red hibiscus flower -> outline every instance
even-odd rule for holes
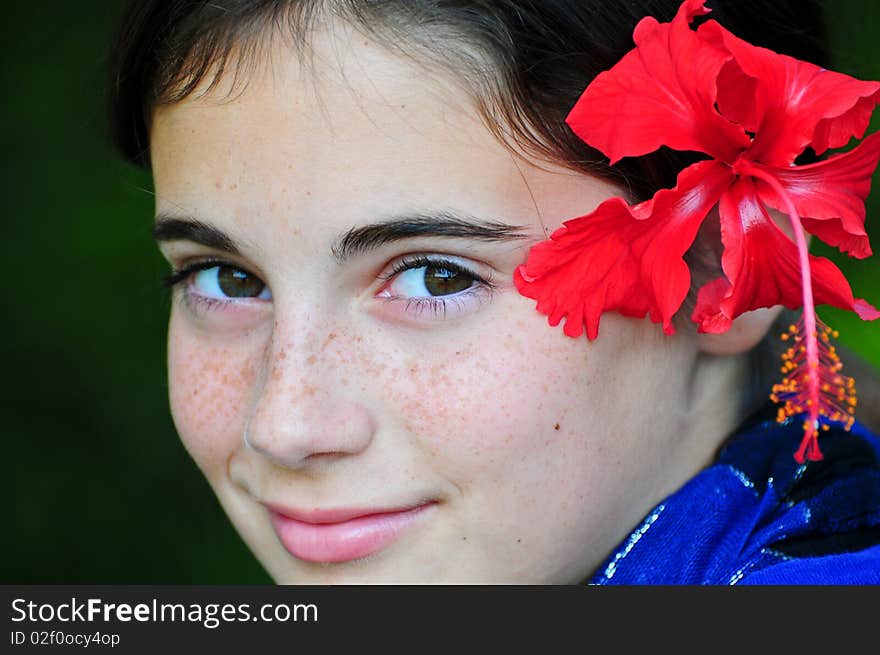
[[[810,165],[794,165],[795,159],[809,147],[818,155],[863,136],[874,108],[880,101],[880,83],[859,80],[743,42],[712,19],[692,29],[693,18],[710,13],[703,0],[685,0],[670,24],[645,17],[634,30],[635,48],[588,86],[566,120],[578,137],[607,155],[613,164],[623,157],[644,155],[662,147],[703,153],[709,157],[680,172],[675,188],[658,191],[653,198],[632,206],[620,198],[610,198],[590,214],[567,221],[547,240],[534,246],[513,277],[520,294],[533,299],[554,327],[565,317],[564,333],[596,339],[601,313],[611,310],[661,323],[666,334],[674,333],[672,319],[688,293],[692,277],[683,257],[710,211],[718,206],[721,226],[723,276],[702,286],[692,318],[701,332],[724,333],[739,314],[765,306],[803,307],[805,365],[796,381],[802,395],[791,398],[789,415],[806,410],[811,433],[817,433],[821,415],[840,417],[839,407],[821,403],[822,386],[848,389],[846,380],[829,369],[824,377],[810,374],[826,352],[816,322],[814,304],[827,304],[854,311],[866,321],[880,317],[878,310],[854,295],[842,272],[828,259],[808,255],[804,230],[856,258],[872,254],[865,230],[865,202],[880,155],[880,133],[873,134],[852,150]],[[787,214],[795,239],[791,239],[771,218],[768,207]],[[810,459],[821,458],[815,439],[798,453]]]

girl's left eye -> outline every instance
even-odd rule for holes
[[[466,304],[481,296],[493,291],[496,285],[492,280],[483,277],[459,263],[446,258],[434,258],[421,255],[402,259],[388,275],[382,276],[385,280],[392,280],[376,295],[386,301],[406,301],[406,311],[417,315],[428,309],[435,314],[446,314],[453,304],[458,311],[466,311]]]

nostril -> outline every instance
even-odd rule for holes
[[[318,452],[307,455],[301,460],[304,462],[315,462],[320,461],[324,462],[329,461],[333,461],[350,455],[350,453],[339,451],[329,451],[327,452]]]

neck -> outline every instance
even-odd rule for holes
[[[663,464],[665,473],[657,479],[652,496],[658,499],[663,498],[677,490],[685,482],[712,463],[719,448],[745,417],[742,397],[749,384],[749,358],[747,353],[735,355],[716,355],[697,353],[694,358],[687,390],[687,402],[683,411],[679,415],[676,429],[679,436],[677,445]]]
[[[689,384],[687,406],[681,417],[682,451],[686,460],[692,463],[695,472],[711,462],[720,446],[745,417],[742,399],[749,385],[749,360],[748,353],[733,355],[717,355],[698,353],[695,359]]]

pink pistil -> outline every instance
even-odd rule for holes
[[[808,249],[803,227],[793,201],[775,177],[758,168],[747,164],[739,168],[741,172],[766,182],[782,200],[791,223],[799,258],[802,287],[807,372],[803,377],[803,381],[807,383],[806,404],[808,417],[804,423],[804,436],[795,458],[800,464],[806,460],[817,461],[823,459],[818,444],[820,397],[819,351],[817,337],[816,319],[811,280]]]

